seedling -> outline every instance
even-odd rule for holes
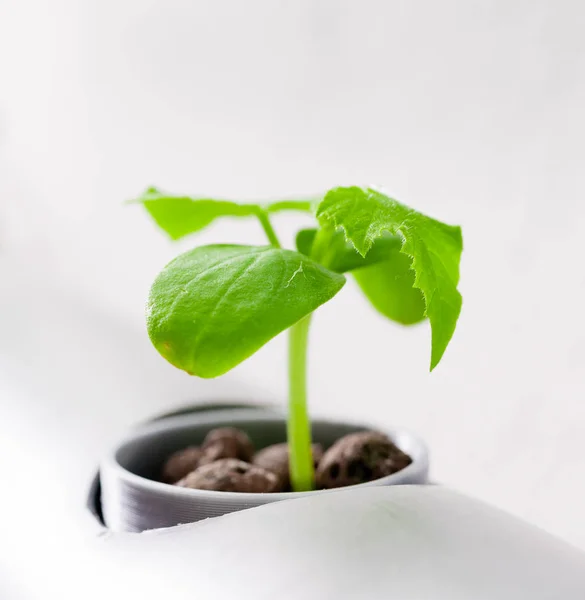
[[[336,295],[346,283],[346,272],[354,276],[365,296],[384,317],[407,326],[429,317],[432,333],[430,369],[437,367],[453,334],[463,301],[457,289],[462,241],[461,228],[439,222],[400,203],[377,190],[339,186],[315,201],[281,201],[265,204],[242,204],[231,201],[168,195],[151,188],[139,200],[162,229],[174,240],[199,231],[221,217],[256,217],[265,233],[270,245],[205,245],[189,250],[169,263],[153,282],[147,309],[148,334],[154,346],[170,363],[192,375],[209,379],[221,375],[241,363],[279,333],[289,329],[289,406],[287,431],[290,454],[290,479],[295,492],[314,488],[310,425],[307,408],[307,346],[309,326],[313,312]],[[270,219],[273,214],[286,211],[301,211],[315,214],[318,227],[297,232],[296,250],[282,248]]]

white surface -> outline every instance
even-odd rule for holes
[[[34,265],[20,263],[5,254],[0,256],[3,292],[0,296],[2,335],[0,339],[0,469],[3,479],[0,501],[0,598],[9,600],[21,598],[13,591],[3,594],[2,586],[14,585],[15,590],[22,588],[22,598],[77,598],[77,595],[48,595],[61,591],[65,569],[72,583],[82,585],[91,575],[91,547],[97,529],[85,508],[90,482],[104,453],[135,423],[194,400],[210,398],[264,400],[268,398],[229,377],[213,383],[186,378],[158,358],[145,341],[143,331],[83,301],[72,289],[58,287]]]
[[[312,339],[311,404],[314,413],[379,419],[381,424],[409,427],[426,438],[433,452],[434,477],[515,513],[585,548],[583,439],[585,432],[585,338],[583,258],[585,126],[585,9],[579,1],[403,2],[300,1],[293,3],[86,0],[0,2],[0,265],[2,280],[0,327],[0,456],[23,485],[37,485],[9,457],[40,468],[62,517],[79,507],[87,469],[123,428],[136,419],[186,400],[191,389],[211,389],[168,368],[150,349],[144,333],[142,308],[152,276],[181,248],[210,240],[254,242],[259,234],[256,224],[226,223],[177,247],[164,240],[138,208],[123,207],[120,202],[152,183],[171,189],[249,198],[311,193],[341,183],[379,183],[401,200],[464,228],[465,246],[462,279],[464,310],[453,342],[437,371],[428,376],[429,336],[426,326],[404,331],[379,319],[351,286],[316,316]],[[279,338],[234,372],[234,380],[258,385],[282,398],[285,391],[285,339]],[[301,221],[275,223],[286,239]],[[1,495],[0,506],[25,506],[19,498]],[[30,554],[28,546],[13,550],[12,557]]]
[[[46,547],[43,556],[54,570],[52,579],[42,579],[46,565],[32,562],[35,576],[22,579],[19,588],[21,597],[12,592],[2,598],[84,599],[121,598],[157,599],[170,596],[175,600],[198,598],[229,599],[236,597],[244,599],[305,598],[416,600],[514,600],[581,600],[585,594],[585,554],[534,527],[479,502],[440,487],[402,486],[348,491],[273,504],[190,525],[140,534],[110,534],[86,540],[82,553],[78,545],[82,542],[79,532],[68,540],[73,544],[64,564],[56,565]]]
[[[115,535],[103,540],[103,559],[125,566],[119,583],[135,582],[130,597],[161,598],[172,588],[172,600],[200,597],[217,599],[248,598],[314,599],[463,600],[581,600],[585,595],[585,555],[534,528],[482,504],[443,488],[407,486],[356,490],[271,505],[188,526],[151,533]],[[100,589],[112,589],[100,581]]]

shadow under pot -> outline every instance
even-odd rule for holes
[[[161,476],[165,463],[174,453],[188,447],[200,446],[211,431],[217,428],[233,427],[245,432],[257,451],[286,441],[286,422],[283,416],[271,413],[259,414],[257,410],[246,409],[203,414],[190,414],[173,417],[140,428],[119,444],[100,466],[103,514],[106,526],[113,531],[139,532],[150,529],[174,526],[282,500],[289,500],[312,494],[336,493],[361,487],[427,483],[429,466],[428,452],[424,443],[411,433],[401,430],[388,430],[382,431],[398,449],[410,457],[410,463],[395,473],[357,485],[304,492],[249,493],[195,489],[161,482]],[[346,435],[376,429],[368,425],[316,419],[312,423],[313,442],[320,445],[325,451]]]

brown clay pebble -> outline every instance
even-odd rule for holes
[[[370,431],[365,431],[347,435],[341,438],[326,451],[319,464],[316,475],[318,488],[334,488],[358,484],[374,480],[391,474],[401,470],[412,462],[411,458],[394,445],[388,437],[381,433]]]
[[[176,485],[183,487],[194,489],[222,491],[256,493],[267,493],[277,491],[278,480],[276,475],[260,467],[232,458],[218,460],[209,464],[201,466],[179,481]]]
[[[289,451],[287,443],[281,443],[266,447],[258,452],[254,457],[253,464],[257,465],[272,472],[278,477],[279,483],[279,489],[284,491],[290,488],[289,459]],[[312,453],[314,465],[316,468],[323,455],[323,450],[321,444],[312,444]]]
[[[201,447],[203,454],[198,465],[202,466],[224,458],[234,458],[246,462],[251,462],[254,452],[254,448],[252,443],[246,433],[238,429],[230,427],[212,429],[206,436]]]
[[[193,446],[177,451],[168,458],[163,467],[162,474],[162,481],[169,483],[175,483],[184,477],[199,466],[199,462],[202,456],[202,450],[198,447]]]

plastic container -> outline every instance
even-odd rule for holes
[[[173,452],[189,445],[201,443],[208,431],[216,427],[233,426],[246,430],[257,449],[286,440],[286,424],[284,416],[270,410],[248,409],[229,409],[169,417],[142,427],[120,443],[103,461],[100,468],[101,490],[101,507],[105,524],[110,530],[135,532],[193,522],[273,502],[298,498],[313,494],[341,493],[345,490],[363,487],[426,483],[428,479],[429,461],[427,448],[423,442],[411,433],[401,430],[385,431],[398,447],[410,455],[413,461],[408,467],[394,474],[371,482],[344,488],[297,493],[250,494],[186,489],[155,481],[164,461]],[[366,429],[377,429],[370,425],[318,419],[313,421],[313,440],[327,447],[345,434]]]

